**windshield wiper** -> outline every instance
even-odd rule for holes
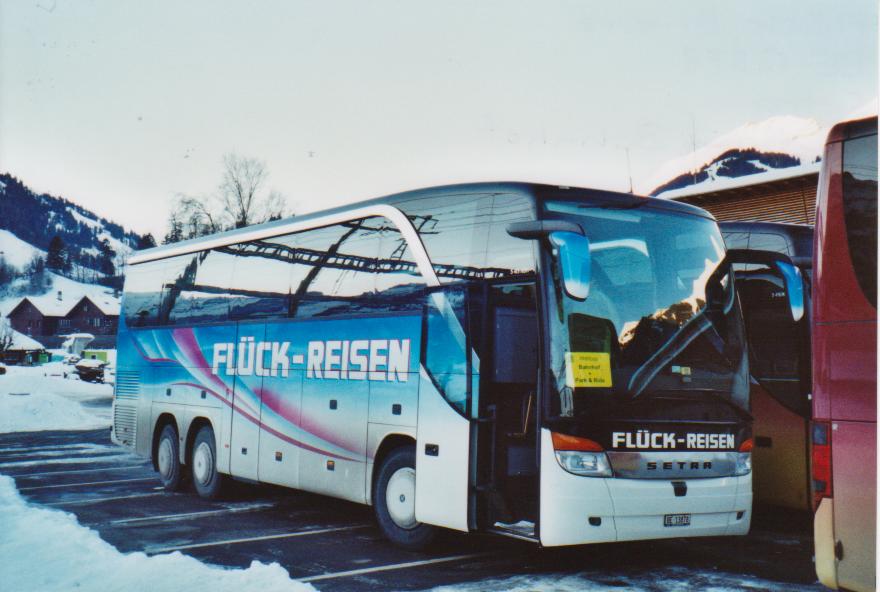
[[[642,394],[647,387],[664,367],[672,361],[689,345],[696,339],[708,331],[712,330],[710,342],[721,353],[723,346],[723,340],[718,334],[713,322],[706,314],[713,308],[712,302],[707,299],[706,306],[687,322],[641,366],[634,372],[627,387],[628,392],[633,399]],[[706,282],[707,287],[714,282],[720,282],[723,275],[729,272],[730,266],[726,256]],[[723,303],[722,310],[726,315],[733,305],[735,297],[732,277],[727,290],[727,300]]]

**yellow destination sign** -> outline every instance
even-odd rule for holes
[[[567,363],[566,380],[567,386],[574,388],[593,387],[612,387],[612,378],[610,360],[610,354],[606,352],[568,352],[567,357]]]

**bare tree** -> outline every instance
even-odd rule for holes
[[[13,346],[14,342],[14,334],[9,320],[4,318],[0,318],[0,353],[5,352]]]
[[[170,231],[165,238],[166,243],[199,236],[233,228],[239,228],[282,217],[286,209],[286,199],[282,194],[274,190],[266,192],[265,187],[269,174],[264,161],[230,153],[223,156],[223,176],[216,195],[202,197],[178,195],[169,218]]]

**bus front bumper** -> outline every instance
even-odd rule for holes
[[[687,480],[685,495],[668,480],[583,477],[566,472],[556,461],[548,430],[543,430],[540,511],[540,541],[545,546],[575,545],[589,543],[704,536],[745,535],[749,531],[752,506],[751,475]],[[666,523],[687,522],[673,527]],[[676,516],[688,515],[684,520]]]

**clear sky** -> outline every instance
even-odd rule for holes
[[[481,180],[529,180],[627,190],[630,171],[638,192],[661,165],[743,124],[783,114],[816,119],[823,127],[839,120],[877,96],[877,4],[875,0],[705,1],[432,1],[399,0],[303,2],[0,0],[0,170],[12,173],[37,190],[62,195],[134,229],[163,234],[170,200],[176,193],[205,194],[219,183],[221,155],[232,151],[267,161],[271,187],[280,190],[299,213],[400,190],[440,183]]]

